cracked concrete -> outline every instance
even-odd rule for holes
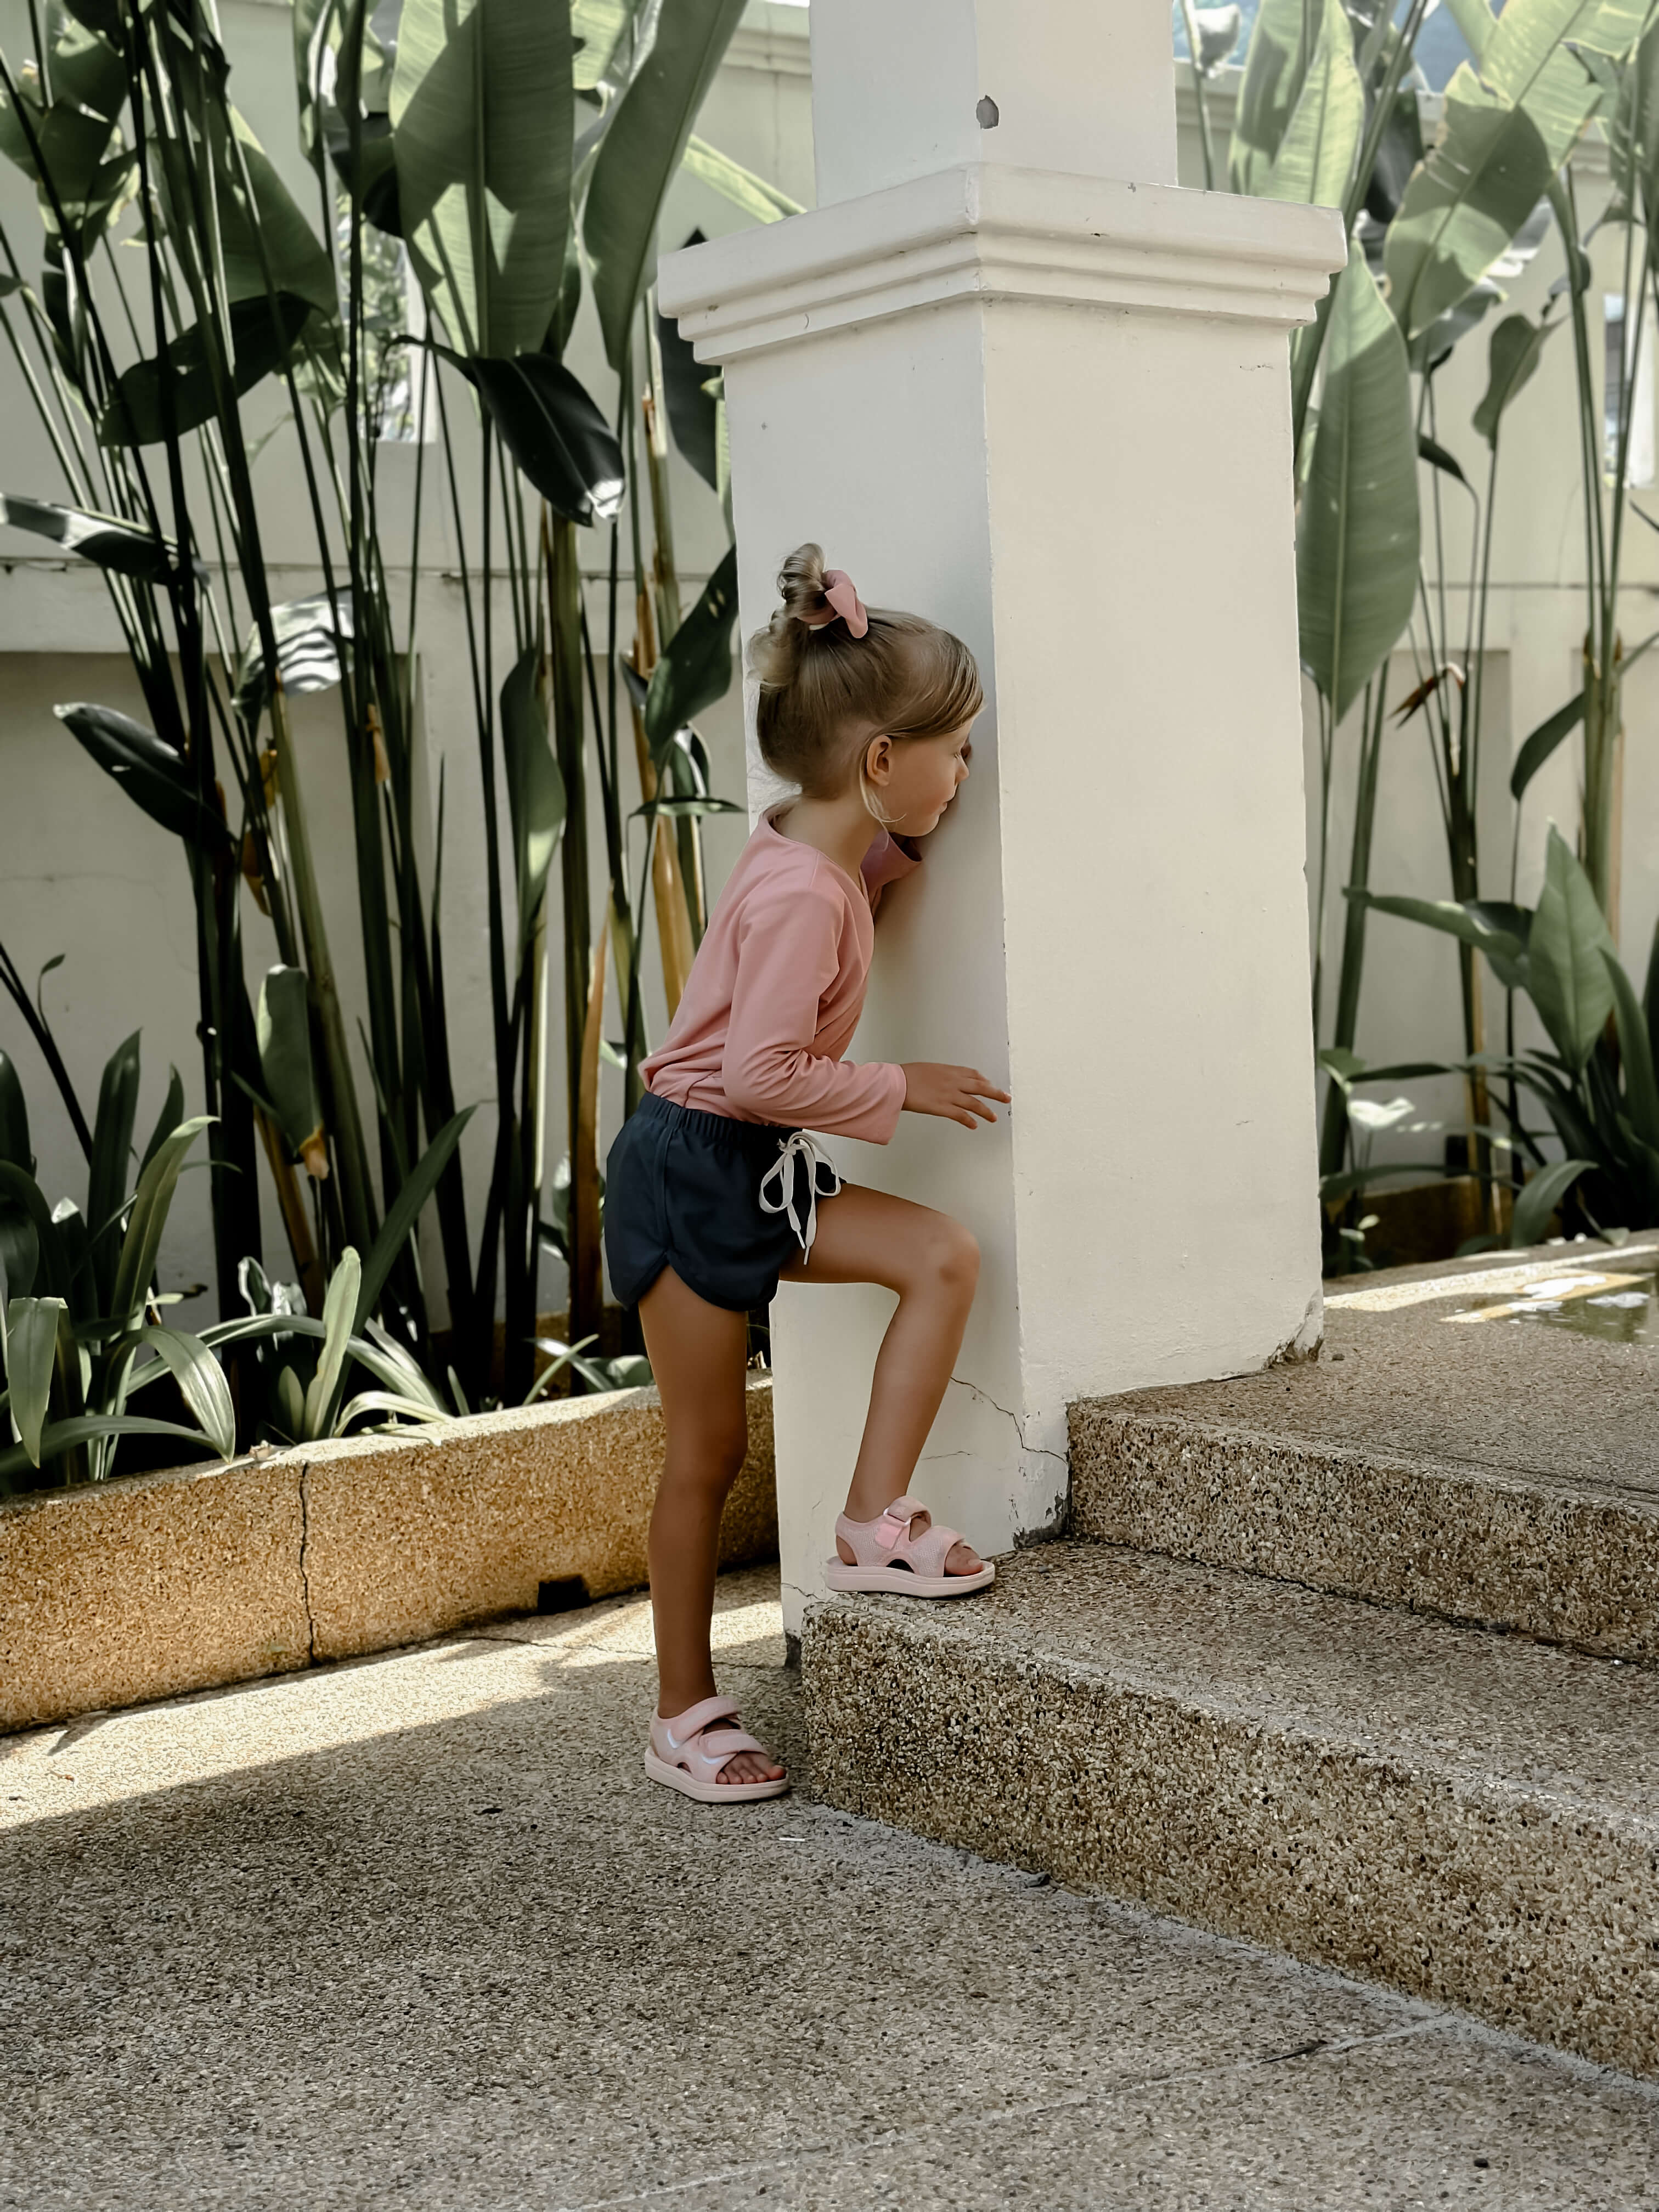
[[[809,1794],[794,1684],[782,1668],[775,1586],[757,1572],[722,1580],[716,1624],[722,1685],[793,1764],[798,1794],[757,1808],[699,1808],[650,1785],[638,1765],[652,1689],[648,1609],[631,1598],[0,1742],[0,2205],[11,2212],[616,2212],[616,2208],[778,2206],[788,2212],[1318,2212],[1485,2205],[1492,2212],[1650,2212],[1659,2201],[1659,2095],[1627,2080],[1479,2028],[1466,2020],[832,1812]]]

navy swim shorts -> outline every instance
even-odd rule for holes
[[[686,1109],[647,1093],[617,1137],[607,1162],[604,1235],[612,1288],[623,1306],[635,1306],[665,1267],[708,1303],[737,1312],[764,1308],[776,1294],[780,1271],[799,1257],[810,1231],[814,1199],[832,1196],[841,1184],[829,1162],[815,1158],[811,1139],[797,1131]]]

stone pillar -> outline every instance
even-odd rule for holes
[[[1168,0],[813,0],[814,114],[823,205],[800,216],[664,257],[660,303],[726,380],[744,635],[768,617],[781,555],[814,538],[871,604],[921,611],[968,640],[986,681],[970,781],[880,921],[873,982],[852,1057],[963,1060],[1006,1078],[1014,1106],[994,1131],[905,1116],[890,1146],[837,1146],[846,1172],[957,1214],[981,1238],[982,1282],[960,1364],[912,1487],[989,1553],[1056,1523],[1066,1499],[1066,1407],[1079,1397],[1243,1371],[1311,1348],[1321,1328],[1287,347],[1345,255],[1336,213],[1176,189]],[[892,1301],[878,1290],[786,1287],[773,1311],[780,1494],[787,1625],[817,1588],[862,1425],[866,1379]]]

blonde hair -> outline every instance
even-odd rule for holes
[[[808,797],[836,797],[856,766],[867,805],[879,821],[881,813],[863,776],[862,756],[871,739],[881,734],[900,740],[943,735],[969,724],[982,708],[983,694],[974,656],[959,639],[922,617],[870,608],[866,634],[856,639],[839,614],[829,621],[822,548],[806,543],[787,556],[777,579],[782,605],[748,642],[749,665],[758,679],[757,735],[762,756],[775,773],[799,785]]]

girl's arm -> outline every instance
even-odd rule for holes
[[[844,1062],[813,1050],[821,1004],[839,971],[842,929],[851,925],[842,892],[816,880],[805,890],[791,885],[775,898],[754,897],[745,911],[721,1071],[722,1089],[732,1105],[766,1121],[886,1144],[894,1133],[906,1097],[906,1073],[896,1064]]]

